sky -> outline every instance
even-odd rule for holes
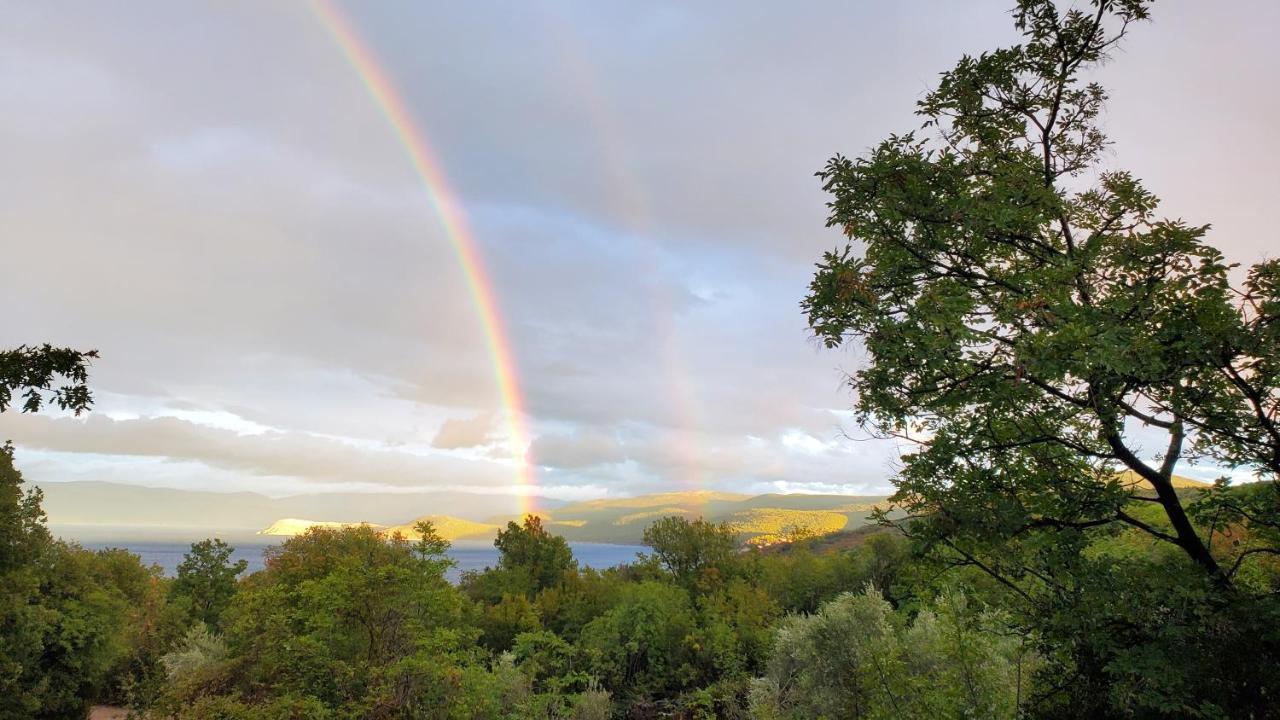
[[[0,436],[14,439],[28,481],[87,480],[284,495],[325,491],[531,493],[568,500],[672,490],[887,493],[900,448],[852,425],[843,374],[857,368],[857,351],[824,351],[809,337],[799,305],[817,259],[843,239],[825,227],[825,200],[814,174],[832,154],[859,155],[891,133],[915,128],[914,104],[960,56],[1017,42],[1005,2],[338,3],[393,84],[472,230],[506,332],[528,432],[531,484],[521,485],[489,346],[459,258],[401,141],[311,4],[303,2],[157,2],[12,4],[0,29],[0,241],[4,250],[0,347],[46,342],[100,351],[91,371],[96,407],[88,417],[0,415]],[[1276,82],[1280,5],[1262,0],[1222,3],[1163,1],[1096,77],[1108,87],[1109,167],[1130,169],[1164,200],[1164,214],[1214,226],[1209,238],[1234,262],[1252,263],[1280,248],[1269,215],[1280,188],[1271,160],[1280,155]]]

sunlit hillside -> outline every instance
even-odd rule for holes
[[[749,541],[755,544],[771,544],[799,537],[821,536],[843,530],[849,522],[849,517],[842,513],[830,510],[797,510],[774,508],[755,508],[734,513],[726,521],[741,534],[749,537]]]
[[[866,525],[874,508],[885,503],[884,498],[834,495],[797,495],[769,494],[757,496],[697,491],[646,495],[625,498],[585,501],[535,513],[549,530],[577,542],[640,543],[646,528],[660,518],[672,516],[726,523],[735,528],[744,540],[771,543],[798,532],[818,536]],[[428,514],[411,521],[390,525],[387,530],[413,536],[413,525],[420,520],[430,520],[442,536],[451,540],[488,540],[510,521],[519,521],[519,515],[502,515],[474,521],[446,515]],[[330,518],[330,523],[341,524],[346,518]]]
[[[258,533],[266,536],[289,537],[302,534],[313,527],[336,528],[354,527],[367,524],[359,522],[322,521],[293,518],[283,518],[274,522],[269,526]],[[383,528],[379,525],[370,525],[371,527]]]
[[[1153,487],[1150,482],[1142,478],[1129,469],[1120,473],[1119,477],[1122,484],[1133,489],[1141,491],[1153,491]],[[1212,486],[1212,483],[1174,474],[1171,479],[1174,487],[1178,489],[1206,489]]]
[[[424,515],[406,523],[392,526],[386,529],[390,533],[399,533],[408,538],[418,538],[419,534],[415,527],[419,522],[426,521],[431,523],[438,534],[447,540],[482,539],[488,539],[493,537],[499,529],[499,525],[472,521],[445,515]]]

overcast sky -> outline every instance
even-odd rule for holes
[[[304,2],[51,2],[6,4],[0,30],[0,268],[0,347],[46,342],[100,350],[92,377],[97,409],[86,419],[4,415],[0,435],[14,439],[29,481],[94,479],[162,486],[288,494],[314,491],[460,489],[511,493],[513,474],[491,361],[460,266],[402,146],[314,12]],[[677,489],[875,493],[887,491],[898,449],[849,427],[841,375],[859,362],[855,353],[822,351],[810,340],[798,305],[819,254],[841,242],[825,225],[824,200],[813,175],[834,152],[857,156],[890,133],[915,127],[914,103],[959,56],[1016,42],[1005,2],[845,2],[794,3],[348,3],[346,12],[387,69],[432,145],[473,226],[508,328],[528,412],[539,493],[565,499]],[[1164,199],[1164,214],[1215,225],[1210,239],[1234,261],[1250,263],[1280,248],[1271,216],[1280,188],[1276,171],[1280,3],[1161,2],[1099,76],[1113,95],[1104,121],[1115,144],[1107,164],[1133,171]]]

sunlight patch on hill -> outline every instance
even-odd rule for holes
[[[871,512],[881,505],[885,505],[885,503],[865,502],[855,502],[841,505],[831,508],[831,512],[848,513],[867,513]]]
[[[1130,470],[1126,470],[1118,474],[1122,485],[1129,488],[1153,491],[1154,489],[1150,482],[1142,478],[1136,473]],[[1181,489],[1207,489],[1212,487],[1212,483],[1201,481],[1185,476],[1173,475],[1171,479],[1173,487]]]
[[[337,528],[357,527],[363,525],[367,525],[376,528],[382,528],[382,526],[374,524],[355,522],[319,521],[296,518],[284,518],[274,522],[257,534],[271,536],[290,537],[303,534],[312,527]]]
[[[407,538],[416,539],[420,536],[415,527],[416,523],[427,521],[433,525],[437,533],[446,540],[471,539],[482,539],[494,537],[501,526],[494,524],[477,522],[444,515],[424,515],[404,524],[393,526],[386,530],[390,533],[399,532]]]
[[[613,521],[613,525],[625,525],[638,522],[655,520],[669,516],[683,516],[695,514],[690,509],[678,507],[664,507],[658,509],[642,511],[623,515]]]
[[[728,517],[727,522],[736,528],[740,533],[753,536],[747,540],[753,544],[770,544],[788,539],[798,533],[813,536],[821,536],[842,530],[848,523],[848,518],[844,514],[827,510],[794,510],[775,508],[758,508],[736,512]]]

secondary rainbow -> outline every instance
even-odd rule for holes
[[[312,5],[318,18],[352,66],[376,105],[384,115],[424,185],[428,199],[457,255],[468,288],[481,323],[492,362],[507,425],[510,450],[516,464],[516,477],[523,513],[533,512],[531,493],[533,486],[528,458],[529,438],[523,400],[509,340],[499,309],[495,291],[461,206],[451,189],[425,134],[419,127],[397,91],[392,79],[360,37],[355,27],[330,0],[313,0]]]
[[[603,184],[613,190],[610,196],[624,229],[643,236],[653,230],[653,218],[647,193],[632,168],[636,165],[626,155],[625,129],[615,108],[604,94],[593,66],[584,61],[578,34],[555,13],[545,13],[540,16],[547,22],[540,28],[551,36],[567,86],[579,101],[583,115],[595,136],[595,156],[599,159]],[[672,294],[663,283],[652,284],[651,300],[653,319],[658,330],[653,336],[657,344],[675,430],[671,446],[683,465],[681,483],[695,492],[704,490],[708,482],[707,453],[701,444],[703,416],[697,385],[692,381],[676,321],[678,314]],[[650,241],[641,269],[648,276],[661,271],[661,258],[656,245]]]

